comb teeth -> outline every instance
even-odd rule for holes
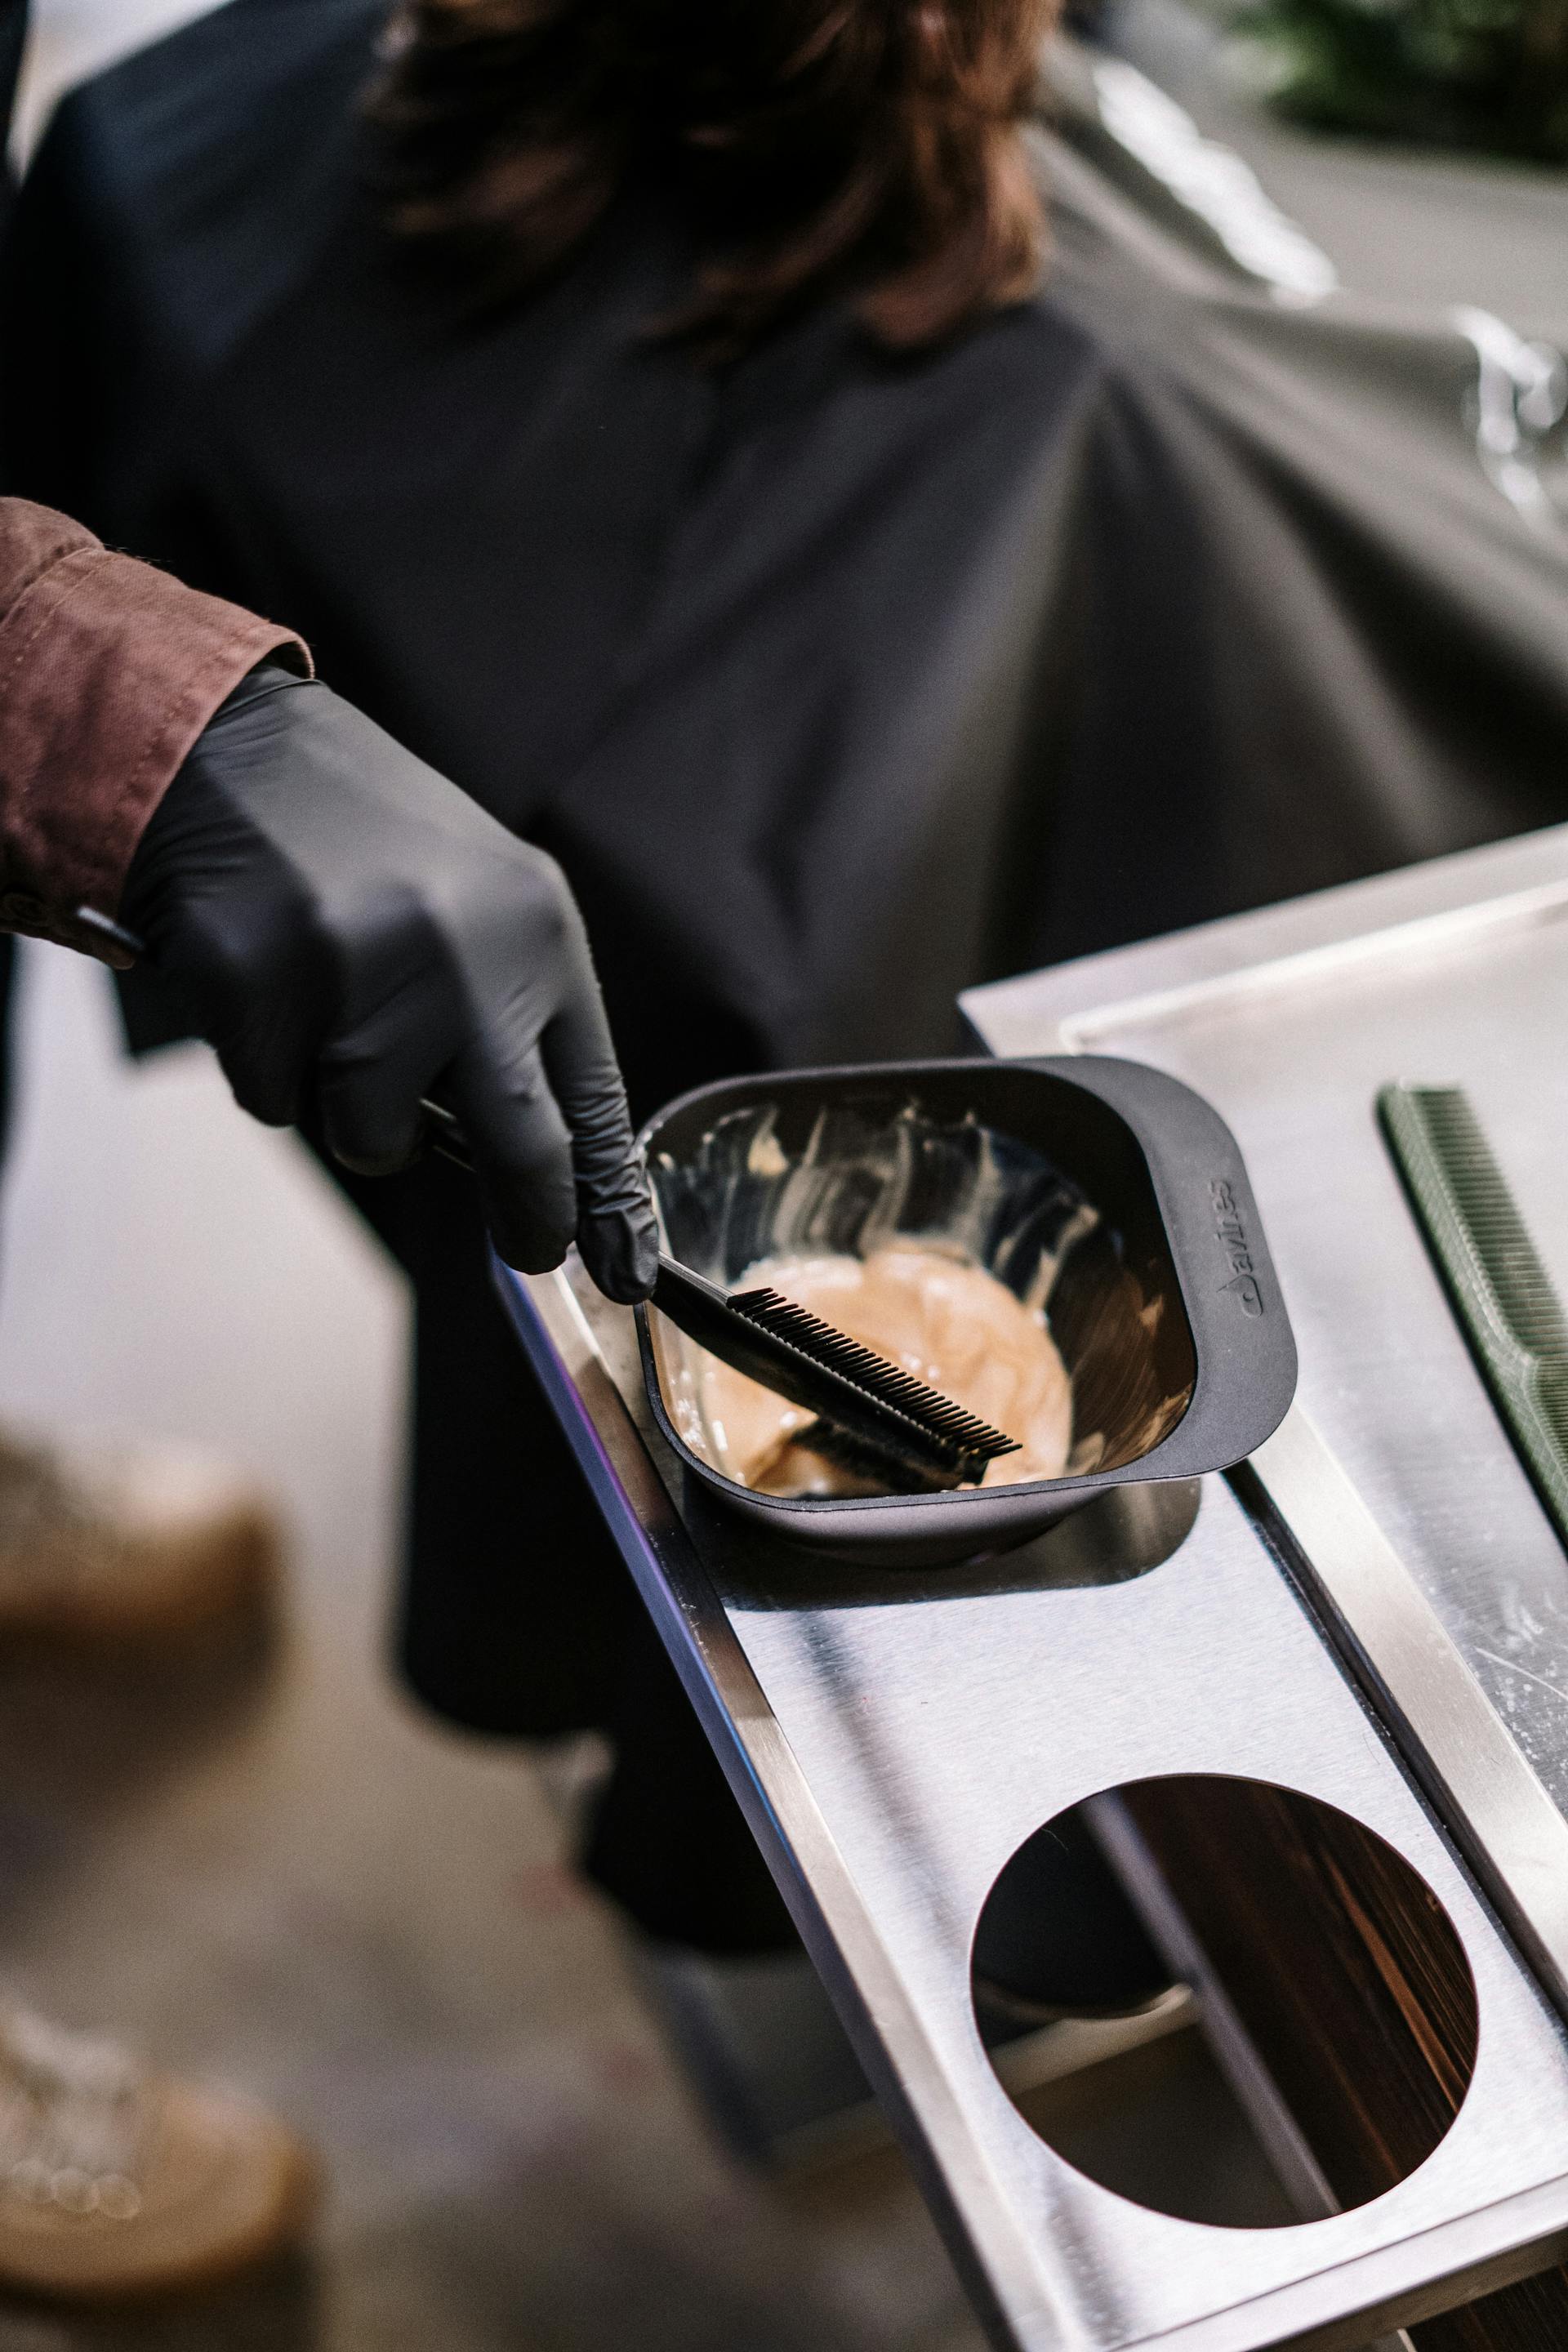
[[[752,1322],[848,1381],[915,1425],[929,1438],[959,1457],[987,1462],[1020,1448],[1014,1440],[769,1286],[731,1297],[731,1305]]]
[[[941,1491],[963,1484],[963,1469],[973,1466],[973,1457],[950,1463],[939,1473],[930,1469],[918,1472],[898,1459],[889,1448],[872,1445],[829,1420],[819,1418],[795,1433],[793,1442],[806,1451],[871,1483],[877,1489],[898,1493]]]
[[[1540,1356],[1568,1357],[1568,1327],[1553,1284],[1542,1262],[1467,1095],[1458,1087],[1409,1088],[1407,1097],[1430,1142],[1443,1183],[1469,1244],[1476,1270],[1484,1282],[1500,1324],[1522,1349]]]
[[[1378,1095],[1379,1116],[1413,1207],[1467,1341],[1514,1445],[1563,1542],[1568,1545],[1568,1319],[1468,1098],[1461,1088],[1389,1086]]]
[[[1562,1460],[1568,1464],[1568,1364],[1554,1363],[1542,1370],[1537,1385],[1538,1404]]]

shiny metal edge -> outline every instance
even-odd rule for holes
[[[1149,942],[1121,948],[965,992],[959,1003],[971,1030],[996,1055],[1016,1056],[1095,1049],[1128,1028],[1183,1018],[1211,999],[1286,987],[1405,956],[1417,944],[1445,947],[1530,919],[1551,919],[1568,910],[1568,824],[1222,919]]]
[[[1299,1405],[1232,1481],[1312,1601],[1346,1663],[1368,1694],[1481,1884],[1562,2014],[1568,2020],[1568,1824],[1496,1713],[1479,1683],[1340,1464]]]
[[[565,1275],[524,1278],[501,1274],[502,1295],[531,1361],[567,1410],[562,1421],[649,1613],[758,1842],[812,1959],[827,1987],[884,2112],[900,2138],[977,2313],[1000,2352],[1016,2352],[1019,2327],[1049,2329],[1052,2341],[1068,2341],[1067,2317],[1046,2304],[1040,2273],[1005,2193],[965,2126],[963,2104],[910,2001],[804,1774],[715,1594],[623,1392],[612,1376]],[[575,1413],[558,1392],[563,1376],[582,1401]],[[930,2153],[933,2135],[947,2151],[940,2167]]]
[[[1310,2221],[1342,2210],[1224,1983],[1192,1929],[1120,1793],[1110,1790],[1087,1800],[1083,1811],[1173,1979],[1190,1990],[1213,2055],[1257,2135],[1300,2219]]]
[[[639,1388],[622,1389],[565,1275],[528,1279],[502,1274],[502,1295],[658,1630],[934,2216],[977,2314],[998,2352],[1044,2346],[1077,2352],[1089,2342],[1051,2294],[1014,2204],[968,2128],[963,2101],[912,2005],[792,1748],[739,1643],[661,1475],[660,1444]],[[1307,2273],[1229,2301],[1173,2327],[1106,2341],[1097,2352],[1257,2352],[1263,2345],[1310,2352],[1367,2352],[1369,2339],[1444,2312],[1568,2258],[1568,2173],[1337,2262],[1314,2261]]]
[[[1299,1583],[1556,2008],[1568,2019],[1568,1824],[1359,1492],[1298,1403],[1280,1429],[1231,1480]],[[1102,1048],[1120,1034],[1181,1019],[1207,1005],[1402,960],[1416,948],[1444,948],[1568,913],[1568,825],[1562,825],[967,992],[962,1005],[975,1034],[994,1053],[1032,1055]]]
[[[1352,2313],[1337,2308],[1341,2272],[1330,2269],[1242,2305],[1115,2347],[1115,2352],[1375,2352],[1379,2339],[1453,2311],[1568,2259],[1568,2225],[1563,2218],[1560,2182],[1508,2203],[1509,2227],[1521,2233],[1517,2243],[1503,2251],[1479,2251],[1493,2232],[1472,2228],[1494,2214],[1470,2216],[1469,2223],[1447,2221],[1394,2250],[1417,2260],[1424,2237],[1441,2234],[1450,2259],[1446,2269],[1416,2284],[1392,2282],[1388,2262],[1369,2257],[1360,2267],[1365,2298]],[[1475,2252],[1461,2253],[1461,2243],[1474,2233]]]

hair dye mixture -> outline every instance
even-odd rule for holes
[[[989,1486],[1059,1477],[1067,1469],[1072,1436],[1072,1384],[1040,1308],[1026,1303],[984,1268],[928,1241],[891,1242],[863,1258],[837,1254],[794,1254],[767,1258],[751,1266],[734,1288],[769,1286],[1020,1442],[1020,1449],[990,1464],[982,1483]],[[810,1452],[796,1441],[814,1416],[700,1350],[695,1350],[697,1406],[717,1465],[739,1483],[758,1491],[794,1497],[873,1494],[883,1489]]]

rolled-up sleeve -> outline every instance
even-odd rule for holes
[[[154,808],[208,719],[247,672],[269,653],[310,673],[309,655],[294,634],[216,598],[195,593],[157,569],[105,549],[91,534],[59,514],[24,501],[0,499],[0,929],[59,940],[117,963],[129,959],[78,913],[81,908],[112,919],[136,845]]]

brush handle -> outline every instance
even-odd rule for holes
[[[652,1304],[692,1340],[737,1371],[846,1433],[860,1448],[860,1467],[869,1454],[897,1475],[896,1484],[905,1491],[939,1490],[959,1485],[968,1465],[910,1418],[799,1345],[769,1330],[741,1311],[726,1292],[661,1252]],[[835,1331],[832,1339],[851,1345]]]
[[[809,1365],[804,1372],[794,1351],[771,1339],[735,1311],[724,1291],[660,1251],[657,1281],[650,1303],[690,1339],[729,1365],[816,1413],[825,1411],[821,1373]],[[444,1106],[427,1097],[420,1102],[430,1149],[471,1172],[472,1161],[459,1119]]]
[[[651,1304],[689,1338],[732,1369],[846,1434],[861,1469],[873,1460],[887,1473],[890,1486],[904,1491],[938,1490],[952,1486],[974,1473],[962,1456],[931,1439],[919,1425],[836,1369],[742,1315],[724,1290],[661,1251]],[[449,1109],[430,1098],[421,1098],[431,1149],[470,1171],[472,1164],[460,1122]]]
[[[474,1172],[474,1164],[467,1138],[456,1115],[448,1108],[430,1097],[421,1097],[418,1106],[425,1121],[425,1140],[432,1150],[470,1173]]]
[[[688,1337],[734,1369],[763,1383],[790,1401],[816,1411],[823,1409],[816,1398],[797,1393],[803,1379],[797,1369],[773,1360],[783,1352],[733,1307],[725,1291],[660,1251],[657,1281],[650,1302]]]
[[[473,1160],[461,1125],[454,1113],[430,1097],[420,1097],[418,1107],[426,1122],[426,1138],[429,1147],[465,1170],[473,1173]],[[75,920],[107,941],[139,960],[147,953],[145,941],[133,931],[87,906],[75,908]]]
[[[473,1160],[461,1125],[454,1113],[430,1097],[421,1097],[418,1106],[425,1121],[428,1146],[466,1171],[473,1173]],[[75,920],[110,943],[138,959],[146,955],[146,943],[138,934],[84,905],[75,909]]]

